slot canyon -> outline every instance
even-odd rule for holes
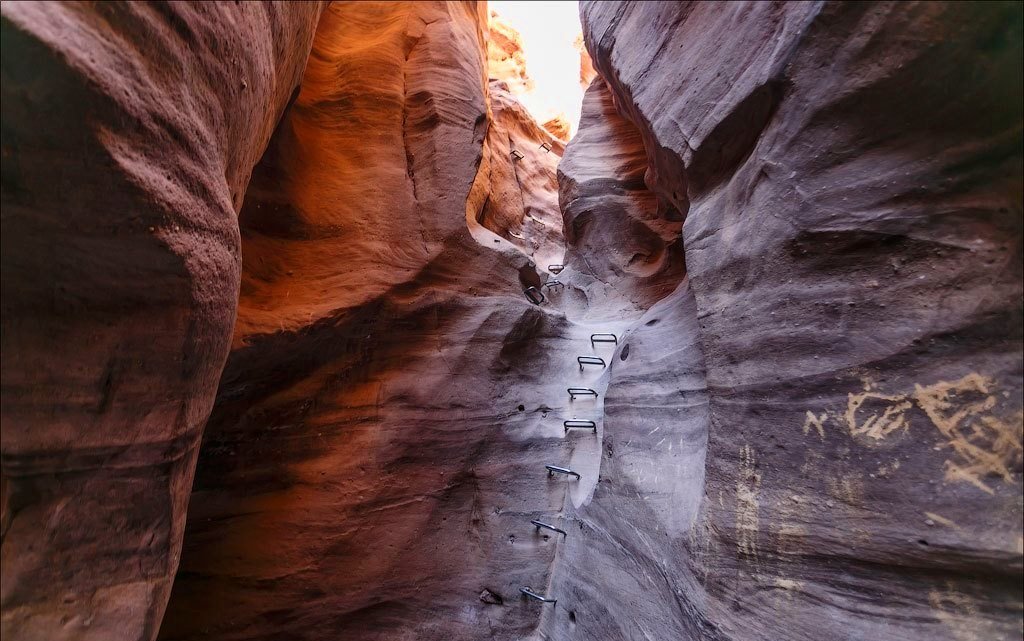
[[[532,74],[518,31],[482,2],[4,2],[2,13],[2,483],[0,627],[4,641],[471,641],[485,639],[536,641],[1019,641],[1024,633],[1024,305],[1024,79],[1024,4],[1017,2],[579,2],[581,113],[540,118],[519,99]]]

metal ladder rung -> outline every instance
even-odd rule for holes
[[[578,356],[577,359],[580,367],[580,371],[583,371],[585,365],[599,365],[606,368],[606,364],[603,359],[599,357],[587,356]]]
[[[590,340],[591,338],[592,347],[594,347],[597,342],[605,342],[618,344],[617,337],[615,334],[607,333],[596,333],[591,335]]]
[[[517,150],[513,149],[510,154],[514,161],[515,160],[521,160],[525,158],[524,154]]]
[[[548,471],[548,476],[552,476],[556,473],[563,474],[569,476],[575,476],[577,480],[581,480],[581,475],[578,473],[570,469],[552,465],[545,465],[545,467]]]
[[[594,390],[590,388],[583,388],[571,387],[566,389],[572,401],[578,396],[592,396],[596,398],[598,397],[598,393]]]
[[[560,281],[556,279],[551,280],[544,283],[542,287],[547,288],[561,287],[564,288],[564,284]]]
[[[550,144],[546,142],[541,143],[540,148],[545,150],[545,152],[550,152],[552,148]]]
[[[524,290],[524,293],[530,302],[536,305],[540,305],[546,301],[546,299],[543,293],[535,287],[531,286]]]
[[[542,528],[546,529],[562,534],[563,536],[567,536],[567,532],[559,528],[535,519],[531,520],[531,524],[536,527],[538,531]]]
[[[596,424],[593,420],[565,420],[563,424],[565,432],[567,432],[571,429],[592,429],[596,435],[597,431]]]
[[[551,264],[547,266],[548,271],[554,274],[558,274],[564,270],[564,265],[560,264]]]
[[[523,586],[525,587],[520,587],[520,592],[524,595],[535,600],[539,601],[543,603],[557,603],[557,599],[550,599],[535,592],[528,586]]]

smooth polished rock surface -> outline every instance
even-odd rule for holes
[[[682,233],[706,366],[711,419],[704,500],[688,549],[693,574],[673,578],[681,608],[667,615],[672,626],[695,621],[702,639],[1017,639],[1022,621],[1021,380],[1021,9],[1019,4],[895,3],[621,3],[587,2],[582,7],[585,36],[596,67],[613,91],[618,109],[640,130],[651,168],[646,181],[667,204],[686,217]]]

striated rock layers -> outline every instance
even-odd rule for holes
[[[565,264],[580,275],[579,283],[589,282],[584,289],[589,300],[581,307],[604,314],[618,314],[619,305],[644,310],[674,290],[685,273],[679,222],[665,219],[659,212],[657,198],[644,184],[648,166],[643,144],[636,127],[616,112],[611,94],[604,82],[599,80],[589,87],[584,97],[579,133],[568,147],[558,168],[559,202],[563,214],[566,241],[572,250]],[[618,299],[618,306],[610,298]]]
[[[678,291],[672,314],[647,313],[676,327],[671,340],[640,323],[613,360],[606,415],[602,485],[583,513],[581,544],[553,575],[566,615],[544,622],[551,637],[753,639],[1018,639],[1022,626],[1021,375],[1021,11],[1020,4],[587,3],[581,9],[588,48],[621,113],[637,127],[648,158],[647,181],[668,214],[686,214],[682,235],[694,306]],[[634,384],[637,376],[660,376],[636,358],[650,350],[669,358],[674,348],[685,350],[672,370],[680,379],[679,419],[647,424],[650,388]],[[701,392],[691,340],[704,355],[710,424],[704,473],[699,468]],[[706,473],[699,509],[691,486]],[[675,442],[682,471],[664,450]],[[572,240],[572,209],[567,214],[567,239]]]
[[[527,70],[524,50],[519,32],[508,24],[498,13],[492,10],[487,21],[486,45],[487,57],[487,72],[490,78],[504,81],[513,92],[520,93],[534,89],[535,85]]]
[[[487,188],[486,200],[478,211],[477,222],[517,246],[541,266],[561,262],[564,251],[561,213],[558,206],[557,168],[565,146],[539,125],[510,93],[504,83],[493,79],[489,83],[491,117],[483,151],[487,158],[479,179]]]
[[[584,36],[597,74],[587,91],[579,134],[563,147],[509,96],[483,4],[447,2],[60,4],[3,3],[2,628],[4,639],[327,640],[625,639],[978,641],[1018,639],[1022,625],[1021,300],[1021,6],[1007,3],[583,3]],[[532,284],[546,299],[535,307],[522,294]],[[546,473],[545,464],[571,468],[579,477]],[[570,397],[568,387],[591,388],[598,396]],[[528,600],[524,585],[557,603]]]
[[[302,74],[321,7],[316,3],[188,4],[4,3],[2,7],[2,290],[2,632],[4,639],[148,639],[156,634],[176,569],[196,453],[229,345],[239,283],[240,261],[236,214],[255,166]]]
[[[198,464],[181,567],[161,633],[162,639],[519,639],[536,627],[538,609],[521,599],[520,585],[545,586],[558,539],[536,532],[530,521],[558,510],[573,485],[546,476],[543,464],[567,460],[572,442],[563,438],[566,393],[552,384],[578,367],[559,339],[568,331],[565,319],[532,306],[521,293],[520,270],[531,272],[524,231],[540,237],[539,254],[561,237],[560,229],[548,230],[555,205],[555,167],[517,110],[492,84],[490,111],[482,42],[483,8],[466,3],[333,3],[321,20],[300,92],[255,173],[241,214],[243,274],[236,332]],[[513,164],[509,148],[523,143],[525,157]],[[476,221],[495,227],[508,241]],[[532,203],[544,193],[549,203]]]

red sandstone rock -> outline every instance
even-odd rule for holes
[[[199,458],[181,566],[160,632],[163,639],[848,639],[1007,639],[1019,637],[1021,604],[1020,13],[1019,5],[740,3],[585,3],[586,38],[601,74],[587,93],[579,135],[565,149],[533,122],[488,69],[483,5],[424,3],[333,3],[317,24],[318,5],[3,5],[3,634],[16,639],[150,639],[157,630],[174,568],[200,428],[214,402]],[[565,262],[561,287],[543,287],[549,262]],[[542,287],[548,301],[533,307],[520,293],[525,283]],[[595,432],[564,432],[563,419],[594,419]],[[545,462],[573,468],[581,479],[548,478]],[[518,593],[526,584],[559,602],[539,605]],[[558,230],[553,169],[561,156],[557,183],[566,236]],[[594,387],[599,397],[569,400],[567,386]],[[577,367],[577,355],[601,356],[607,369]],[[618,345],[589,343],[593,332],[615,332]],[[534,517],[565,529],[566,537],[532,527]]]
[[[513,93],[520,93],[532,90],[535,84],[527,71],[520,33],[503,20],[499,14],[491,10],[487,26],[487,73],[489,78],[504,82]]]
[[[579,51],[580,59],[580,66],[579,81],[582,88],[587,89],[591,84],[594,78],[597,77],[597,72],[594,67],[592,60],[586,47],[582,33],[574,40],[574,47]]]
[[[541,266],[561,262],[563,253],[562,217],[558,207],[557,167],[565,146],[544,130],[509,92],[503,82],[490,81],[489,88],[491,118],[483,150],[487,158],[481,178],[488,186],[487,200],[479,210],[477,222],[520,248]]]
[[[9,3],[2,4],[2,215],[2,478],[2,629],[4,639],[149,639],[156,635],[177,564],[196,451],[228,349],[239,283],[239,245],[236,218],[250,175],[301,75],[321,7],[316,3],[189,4]]]
[[[569,140],[571,132],[571,125],[563,113],[545,121],[541,126],[549,133],[556,138],[564,142]]]
[[[578,369],[566,346],[545,350],[568,330],[564,317],[529,304],[522,293],[518,271],[531,260],[516,246],[477,223],[493,221],[485,206],[489,194],[517,192],[526,204],[514,215],[556,216],[554,169],[560,147],[547,154],[537,149],[539,132],[506,97],[491,92],[493,121],[488,124],[480,7],[456,3],[334,3],[322,18],[300,93],[255,172],[242,212],[243,284],[236,333],[198,466],[182,563],[161,635],[162,639],[438,639],[522,639],[536,626],[539,611],[520,596],[519,586],[545,584],[559,541],[535,532],[529,521],[556,513],[573,486],[546,477],[543,463],[567,460],[574,442],[561,438],[568,410],[564,387],[550,385]],[[520,230],[548,235],[539,252],[560,237],[560,227],[519,219]],[[514,169],[507,148],[509,140],[530,145]]]

